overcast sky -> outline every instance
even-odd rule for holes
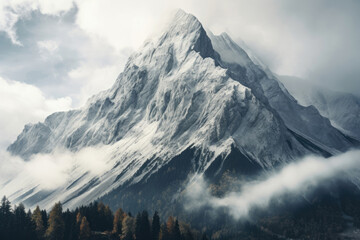
[[[250,1],[240,0],[173,0],[131,0],[0,0],[0,132],[0,149],[15,139],[25,123],[39,121],[52,112],[81,106],[89,96],[111,86],[117,76],[121,71],[130,53],[140,47],[146,38],[158,30],[163,22],[174,9],[181,8],[197,16],[204,26],[217,34],[226,31],[237,41],[243,40],[270,68],[274,72],[284,75],[292,75],[307,79],[326,87],[359,95],[360,91],[359,77],[360,73],[360,0],[303,0],[299,1],[277,0]]]

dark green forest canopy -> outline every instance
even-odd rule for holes
[[[109,239],[113,240],[117,239],[138,240],[192,240],[201,239],[202,235],[187,224],[179,221],[171,215],[166,223],[161,224],[158,212],[155,211],[151,221],[148,214],[145,210],[133,217],[131,213],[126,213],[122,208],[118,209],[114,215],[109,206],[96,202],[92,203],[87,206],[82,206],[71,211],[69,209],[63,211],[61,202],[56,203],[49,213],[37,207],[32,213],[29,209],[26,213],[24,205],[20,204],[12,208],[10,201],[4,196],[1,201],[0,212],[0,240],[21,240],[25,239],[30,240],[66,240],[79,239],[83,240],[90,239]]]

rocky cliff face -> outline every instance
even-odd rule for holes
[[[359,140],[360,138],[360,97],[348,93],[332,91],[327,89],[321,88],[308,82],[305,80],[289,76],[279,76],[279,79],[284,83],[286,87],[301,105],[306,106],[313,106],[317,108],[321,115],[327,118],[331,121],[332,125],[336,127],[346,134]]]
[[[212,40],[215,50],[220,54],[222,65],[228,69],[228,74],[234,79],[246,86],[252,89],[255,96],[266,104],[267,103],[276,111],[289,129],[317,144],[331,153],[335,154],[339,151],[344,151],[351,147],[351,143],[347,141],[341,132],[332,126],[330,122],[327,118],[322,116],[316,108],[312,106],[304,106],[299,104],[289,93],[284,86],[271,71],[261,66],[264,64],[255,64],[243,49],[238,46],[225,32],[219,36],[214,36],[213,34],[209,34]]]

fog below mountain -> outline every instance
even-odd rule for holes
[[[107,164],[108,152],[109,147],[106,146],[85,148],[77,152],[72,152],[62,149],[63,150],[58,149],[51,153],[38,154],[34,154],[31,158],[26,160],[20,157],[12,155],[5,151],[0,151],[0,186],[3,186],[0,192],[3,195],[9,195],[19,189],[20,189],[30,182],[44,190],[51,190],[56,189],[65,184],[71,179],[72,172],[76,167],[93,176],[101,174],[110,168]],[[13,184],[8,184],[9,179],[21,179]]]
[[[197,176],[187,188],[186,194],[188,199],[186,206],[187,211],[193,211],[205,206],[210,207],[214,210],[222,208],[226,208],[231,216],[236,220],[248,218],[252,209],[257,208],[267,209],[273,199],[280,199],[286,194],[305,194],[308,189],[319,187],[326,184],[329,179],[351,178],[352,173],[360,168],[360,150],[354,150],[329,158],[325,158],[314,156],[308,156],[296,162],[285,165],[280,169],[271,173],[265,177],[259,178],[255,181],[245,183],[241,188],[241,191],[235,191],[227,193],[224,197],[219,198],[211,195],[209,189],[209,185],[202,175]]]

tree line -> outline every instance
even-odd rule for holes
[[[134,216],[120,208],[114,213],[111,210],[108,205],[96,202],[90,204],[86,206],[82,206],[71,211],[69,209],[63,211],[61,202],[56,203],[48,214],[46,210],[41,210],[38,205],[33,211],[30,210],[26,211],[24,205],[20,204],[12,208],[10,201],[4,196],[1,201],[0,210],[0,240],[7,240],[78,240],[106,239],[115,240],[204,240],[208,239],[205,233],[201,234],[196,230],[191,228],[190,225],[183,222],[179,222],[177,218],[170,216],[166,222],[161,223],[159,215],[156,211],[151,218],[145,210]]]

